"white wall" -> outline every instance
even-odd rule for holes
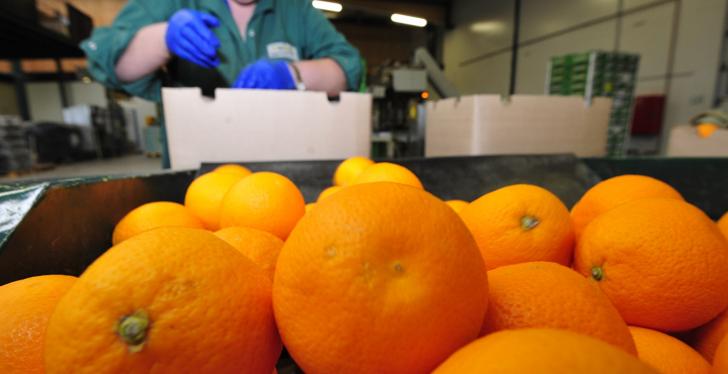
[[[641,57],[637,94],[668,94],[668,105],[665,120],[665,128],[685,122],[692,116],[711,107],[717,78],[726,11],[727,0],[623,0],[624,17],[617,19],[619,0],[522,0],[521,24],[516,82],[516,93],[529,94],[543,94],[548,60],[551,56],[597,49],[639,53]],[[507,48],[511,41],[514,1],[454,0],[453,21],[457,27],[446,35],[444,51],[446,73],[463,94],[484,93],[508,93],[511,53]],[[474,23],[497,21],[508,26],[489,33],[472,33]],[[672,75],[668,75],[673,34],[676,30],[677,34]],[[677,25],[673,23],[676,13],[680,19]]]

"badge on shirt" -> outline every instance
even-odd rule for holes
[[[277,42],[268,44],[267,49],[269,59],[283,59],[291,61],[299,61],[299,56],[297,48],[288,43],[284,42]]]

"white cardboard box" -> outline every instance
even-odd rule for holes
[[[694,126],[685,125],[676,126],[671,130],[667,150],[667,156],[672,157],[728,157],[728,129],[719,129],[709,137],[705,138],[699,137]]]
[[[341,159],[356,155],[369,155],[370,149],[372,99],[369,94],[342,93],[339,102],[329,102],[325,93],[312,92],[255,90],[217,89],[215,99],[203,97],[199,88],[164,88],[162,92],[166,126],[172,169],[195,169],[205,162],[263,161],[290,160]]]
[[[475,95],[429,102],[427,106],[426,133],[426,157],[480,155],[573,153],[581,157],[606,155],[607,148],[608,126],[612,101],[607,98],[595,98],[589,104],[579,97],[515,95],[505,102],[500,95]]]

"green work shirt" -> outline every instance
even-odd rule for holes
[[[244,67],[261,58],[286,60],[291,61],[330,58],[338,63],[346,75],[348,90],[357,90],[362,72],[360,54],[333,26],[320,11],[314,8],[309,0],[260,0],[247,27],[246,36],[242,37],[225,0],[130,0],[110,27],[96,28],[90,38],[82,42],[81,47],[87,55],[89,72],[97,80],[107,86],[125,91],[133,95],[160,102],[162,86],[201,87],[206,95],[212,95],[215,88],[230,87]],[[132,83],[120,82],[115,73],[115,65],[135,35],[142,27],[156,23],[165,22],[177,11],[185,8],[205,12],[217,17],[221,25],[213,30],[221,42],[218,52],[222,63],[215,69],[208,69],[174,56],[163,69]]]

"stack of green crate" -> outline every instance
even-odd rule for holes
[[[552,58],[549,67],[548,79],[546,87],[547,93],[551,95],[582,96],[589,100],[595,97],[609,97],[613,99],[613,108],[610,119],[608,139],[608,156],[613,157],[619,157],[625,155],[630,129],[630,125],[640,55],[597,51],[590,52],[571,54]]]

